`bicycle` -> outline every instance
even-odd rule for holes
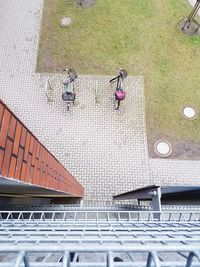
[[[116,85],[115,93],[114,94],[115,98],[114,103],[114,107],[117,111],[119,109],[121,101],[125,99],[125,96],[126,94],[123,88],[123,82],[125,78],[126,78],[128,74],[126,70],[124,69],[119,69],[119,74],[115,77],[110,80],[110,84],[115,83],[113,82],[117,82]]]
[[[67,111],[69,111],[71,103],[73,106],[75,101],[76,95],[74,91],[74,82],[77,77],[78,77],[76,71],[72,68],[68,69],[65,69],[62,71],[67,71],[68,73],[68,79],[62,84],[64,84],[65,92],[62,93],[62,97],[63,101],[66,101],[67,107]]]

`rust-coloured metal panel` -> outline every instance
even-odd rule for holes
[[[21,123],[17,122],[16,130],[14,139],[13,154],[15,154],[17,157],[18,153],[20,140],[22,127]]]
[[[20,147],[18,152],[17,161],[15,174],[15,178],[20,179],[21,175],[21,173],[22,163],[24,150]]]
[[[13,113],[0,99],[0,174],[3,176],[11,177],[17,180],[19,179],[24,182],[50,189],[60,191],[70,196],[83,197],[83,188],[76,180],[62,165],[39,141],[27,128]]]
[[[12,156],[11,159],[11,160],[8,176],[10,177],[14,177],[15,173],[16,166],[17,160],[16,158]]]
[[[8,138],[7,140],[6,145],[4,158],[2,167],[1,174],[4,176],[8,176],[9,167],[11,158],[11,153],[13,144]]]
[[[3,117],[4,107],[2,103],[0,103],[0,130],[1,128],[2,119]]]
[[[24,156],[24,160],[27,161],[28,161],[28,157],[30,142],[31,136],[29,132],[28,131],[26,138],[25,149]]]
[[[36,157],[37,145],[38,143],[36,139],[34,137],[33,147],[33,151],[31,165],[34,166],[35,166],[36,162]]]
[[[31,175],[31,166],[32,156],[29,152],[28,157],[27,165],[26,172],[26,176],[24,181],[26,181],[28,183],[32,182]]]
[[[9,126],[8,135],[11,139],[15,139],[14,138],[16,127],[16,125],[17,121],[14,116],[12,116],[10,122]]]
[[[22,167],[20,180],[25,181],[26,181],[26,171],[27,165],[24,161],[22,164]]]
[[[4,155],[4,150],[0,150],[0,171],[2,166]]]
[[[1,128],[0,135],[0,147],[5,148],[7,138],[8,128],[9,130],[10,117],[11,115],[9,111],[7,110],[5,110],[3,116]]]
[[[33,153],[34,139],[36,139],[32,136],[31,135],[30,143],[29,152],[32,153]]]
[[[20,142],[20,147],[21,145],[24,149],[25,147],[27,133],[27,131],[23,126],[22,130]]]

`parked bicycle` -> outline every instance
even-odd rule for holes
[[[117,76],[110,80],[110,84],[117,82],[116,83],[116,87],[114,95],[115,96],[114,105],[115,109],[118,110],[120,106],[121,101],[123,101],[125,99],[126,93],[124,90],[123,86],[123,82],[124,80],[127,76],[128,75],[126,70],[124,69],[119,69],[119,74]]]
[[[65,88],[65,92],[62,93],[62,97],[63,101],[66,101],[67,107],[67,111],[69,111],[71,104],[75,105],[74,104],[76,96],[74,89],[74,82],[77,77],[78,77],[76,71],[74,69],[70,68],[71,69],[65,69],[62,71],[67,71],[68,73],[68,79],[63,83]]]

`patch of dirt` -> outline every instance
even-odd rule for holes
[[[45,70],[45,72],[53,72],[52,71],[53,68],[54,70],[55,64],[51,55],[48,49],[46,49],[42,57],[39,57],[39,55],[37,61],[38,59],[36,70],[38,72],[44,72],[43,70]]]
[[[96,4],[96,0],[75,0],[76,5],[83,7],[88,7],[92,6]]]
[[[161,140],[165,140],[169,142],[172,146],[173,151],[171,155],[166,158],[171,159],[190,160],[200,160],[200,143],[191,141],[189,140],[182,140],[168,135],[152,133],[147,136],[148,141],[148,145],[149,157],[153,158],[157,158],[161,159],[163,157],[159,157],[155,152],[154,149],[154,145],[156,141]]]

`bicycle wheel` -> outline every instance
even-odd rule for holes
[[[115,110],[118,110],[120,106],[120,100],[115,99],[115,100],[114,104]]]

